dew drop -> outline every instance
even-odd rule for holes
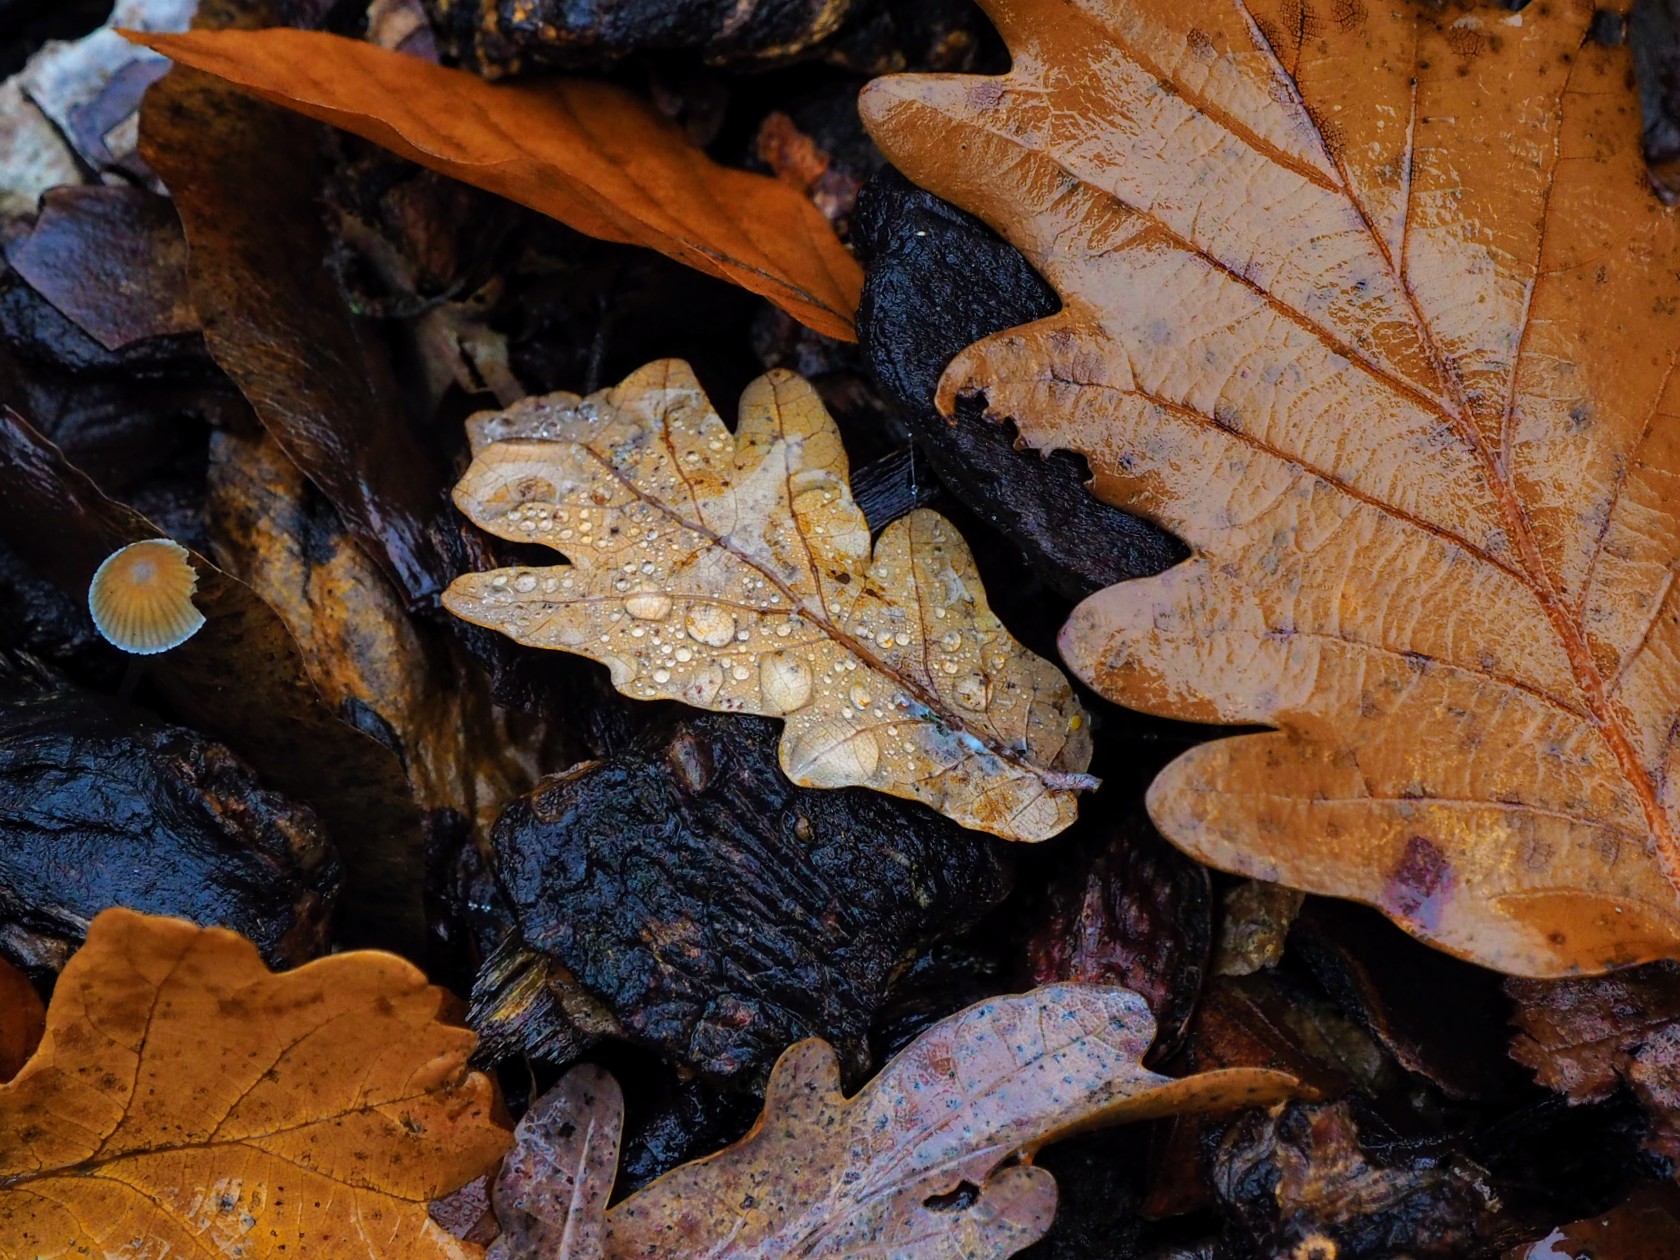
[[[767,710],[772,713],[790,713],[800,708],[808,702],[812,688],[812,671],[805,663],[785,651],[766,655],[760,662],[760,685],[762,697]]]
[[[724,679],[722,668],[715,664],[702,664],[696,671],[689,685],[684,689],[683,696],[697,704],[704,705],[713,700],[723,685]]]
[[[984,711],[990,698],[990,688],[986,679],[977,674],[967,674],[957,680],[953,689],[953,693],[958,703],[969,710],[977,712]]]
[[[624,597],[624,608],[631,616],[640,620],[651,621],[661,620],[669,615],[672,607],[672,599],[663,593],[648,591],[640,591]]]
[[[750,676],[750,672],[745,666],[737,665],[731,671],[731,676],[737,681],[746,681]]]
[[[508,580],[505,574],[498,574],[491,579],[491,586],[495,589],[500,590],[506,588]]]
[[[861,710],[867,710],[873,702],[870,693],[862,686],[853,686],[850,691],[850,700],[855,707]]]
[[[675,650],[675,658],[680,662],[690,662],[693,658],[693,654],[692,650],[686,647],[681,647]]]
[[[522,592],[529,592],[535,590],[539,581],[532,573],[521,573],[513,580],[513,585],[516,590]]]
[[[661,668],[654,671],[652,676],[655,683],[662,684],[669,682],[671,675],[669,670]]]
[[[880,746],[874,735],[867,730],[856,730],[837,722],[820,722],[801,732],[785,749],[784,760],[790,775],[798,783],[818,787],[837,787],[867,782],[873,775],[880,761]]]
[[[962,647],[963,637],[958,630],[950,630],[941,635],[939,642],[942,649],[948,652],[956,652]]]
[[[729,610],[713,604],[701,603],[691,607],[685,618],[685,629],[694,640],[715,647],[725,646],[735,638],[735,616]]]

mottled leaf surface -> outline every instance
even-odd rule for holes
[[[1072,1130],[1190,1110],[1218,1110],[1276,1101],[1293,1082],[1283,1074],[1238,1068],[1175,1081],[1138,1066],[1155,1030],[1144,1000],[1124,989],[1067,983],[983,1002],[944,1020],[916,1039],[855,1097],[842,1096],[835,1054],[822,1041],[804,1041],[786,1051],[772,1075],[762,1118],[745,1139],[712,1157],[677,1168],[612,1209],[608,1217],[607,1254],[615,1260],[748,1254],[759,1258],[875,1256],[960,1260],[1008,1256],[1047,1231],[1057,1203],[1051,1174],[1013,1158]]]
[[[473,1254],[428,1219],[426,1203],[484,1171],[506,1147],[506,1133],[492,1121],[493,1086],[465,1068],[473,1034],[439,1020],[446,996],[400,958],[376,953],[340,954],[277,976],[266,969],[251,945],[231,932],[109,909],[58,979],[39,1050],[13,1081],[0,1087],[0,1256],[18,1260],[80,1255],[388,1256],[424,1260]]]
[[[1149,807],[1162,831],[1201,860],[1255,877],[1371,903],[1429,942],[1500,970],[1549,976],[1679,953],[1680,589],[1676,589],[1680,306],[1680,223],[1648,194],[1627,51],[1588,41],[1590,0],[1523,10],[1342,5],[1331,12],[1285,0],[986,0],[1015,60],[1008,75],[889,77],[865,89],[863,114],[889,159],[913,179],[990,221],[1053,282],[1063,310],[972,346],[944,374],[941,405],[976,391],[1038,448],[1071,447],[1090,459],[1096,494],[1171,528],[1195,554],[1163,575],[1111,587],[1082,604],[1062,636],[1074,670],[1115,701],[1176,718],[1277,727],[1195,748],[1157,778]]]
[[[698,707],[783,718],[780,763],[795,784],[818,787],[865,786],[925,803],[964,825],[1015,840],[1042,840],[1072,823],[1090,754],[1089,728],[1069,684],[1055,666],[1023,649],[990,611],[966,543],[944,518],[922,509],[891,524],[874,545],[848,485],[848,463],[836,428],[809,383],[777,371],[748,386],[733,435],[713,409],[686,364],[662,360],[587,400],[566,393],[531,399],[468,421],[476,458],[455,492],[456,504],[483,529],[512,541],[541,543],[563,553],[571,564],[464,575],[444,595],[452,613],[530,645],[577,652],[609,665],[617,689],[637,699],[675,699]]]
[[[603,1260],[606,1206],[615,1177],[623,1115],[623,1097],[616,1080],[603,1069],[587,1063],[574,1068],[533,1103],[514,1131],[514,1148],[505,1159],[491,1197],[502,1233],[488,1249],[486,1260]]]

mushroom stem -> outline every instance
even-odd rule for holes
[[[134,696],[144,671],[144,658],[136,657],[130,659],[116,693],[116,699],[124,703],[129,702]]]

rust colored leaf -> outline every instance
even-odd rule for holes
[[[771,1076],[763,1116],[746,1138],[716,1155],[675,1169],[614,1208],[608,1215],[607,1254],[615,1260],[723,1254],[807,1258],[880,1255],[970,1258],[1007,1256],[1037,1240],[1052,1222],[1057,1195],[1050,1173],[1010,1158],[1074,1131],[1190,1110],[1222,1110],[1275,1101],[1285,1095],[1293,1079],[1278,1073],[1237,1068],[1173,1081],[1138,1065],[1155,1032],[1144,1000],[1124,989],[1070,983],[985,1002],[949,1017],[916,1039],[858,1094],[847,1100],[840,1091],[838,1062],[822,1041],[804,1041],[787,1050]]]
[[[1680,1163],[1680,967],[1662,962],[1608,976],[1571,978],[1552,982],[1510,979],[1506,986],[1516,1005],[1513,1020],[1520,1032],[1511,1044],[1511,1057],[1534,1071],[1539,1083],[1566,1096],[1573,1104],[1607,1099],[1622,1084],[1630,1086],[1651,1119],[1646,1145],[1668,1159]]]
[[[1097,495],[1173,529],[1195,553],[1168,573],[1109,588],[1079,606],[1061,643],[1072,668],[1112,700],[1174,718],[1277,727],[1192,749],[1152,785],[1149,809],[1164,833],[1200,860],[1257,878],[1367,902],[1441,949],[1510,972],[1546,976],[1680,954],[1680,800],[1673,788],[1680,751],[1680,494],[1680,377],[1680,225],[1646,191],[1628,54],[1587,40],[1591,0],[1508,13],[1350,4],[1330,14],[1292,0],[985,0],[1015,59],[1003,77],[909,76],[873,82],[862,99],[870,131],[900,170],[994,224],[1058,289],[1061,312],[971,346],[941,380],[942,408],[977,390],[1037,448],[1071,447],[1089,458]]]
[[[464,575],[444,595],[451,612],[531,645],[575,652],[609,664],[616,688],[637,699],[674,699],[707,709],[782,717],[781,765],[795,784],[816,787],[864,786],[923,802],[966,826],[1017,840],[1043,840],[1072,823],[1091,748],[1084,715],[1060,671],[1018,644],[990,611],[969,551],[954,526],[923,509],[890,524],[873,548],[865,518],[852,499],[839,432],[808,382],[783,370],[758,379],[744,393],[737,432],[728,431],[685,363],[664,360],[587,399],[557,393],[469,420],[474,462],[454,493],[457,504],[479,527],[511,541],[544,543],[573,563]]]
[[[1669,1260],[1680,1253],[1680,1191],[1671,1184],[1645,1184],[1636,1189],[1625,1201],[1598,1215],[1559,1226],[1544,1237],[1506,1251],[1503,1260]]]
[[[40,1039],[44,1026],[44,1009],[40,999],[29,979],[4,959],[0,957],[0,1085],[10,1080],[33,1053]]]
[[[488,1078],[465,1068],[473,1034],[439,1019],[449,998],[406,962],[385,953],[343,953],[276,976],[264,967],[254,947],[234,933],[111,909],[101,914],[58,981],[40,1048],[14,1080],[0,1088],[0,1255],[42,1257],[81,1254],[183,1255],[464,1257],[473,1254],[428,1219],[426,1202],[482,1173],[507,1145]]]
[[[862,272],[810,200],[777,180],[718,166],[685,139],[680,128],[629,92],[609,83],[559,78],[533,84],[493,85],[470,74],[325,33],[273,29],[136,36],[138,42],[267,100],[361,135],[417,163],[511,199],[601,239],[653,248],[685,264],[764,296],[814,330],[854,341],[853,318]]]
[[[547,1260],[603,1260],[606,1206],[615,1177],[623,1118],[623,1098],[617,1083],[603,1068],[582,1064],[535,1101],[515,1129],[513,1146],[494,1185],[493,1204],[502,1232],[487,1252],[487,1260],[523,1260],[539,1256]]]

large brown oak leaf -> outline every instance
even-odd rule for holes
[[[939,400],[978,391],[1036,447],[1072,447],[1090,458],[1097,495],[1166,524],[1194,548],[1193,558],[1160,576],[1111,588],[1083,603],[1063,634],[1063,655],[1102,693],[1132,707],[1186,719],[1276,727],[1198,747],[1169,766],[1150,791],[1151,814],[1175,842],[1212,865],[1376,905],[1413,933],[1459,955],[1512,972],[1549,975],[1680,953],[1679,592],[1680,473],[1680,224],[1646,189],[1628,52],[1590,43],[1591,0],[1553,0],[1524,9],[1255,0],[984,0],[1015,58],[1005,76],[907,76],[872,83],[862,104],[872,135],[907,175],[991,221],[1047,275],[1065,302],[1056,316],[979,342],[950,365]]]

